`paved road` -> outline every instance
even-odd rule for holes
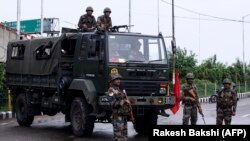
[[[0,141],[11,141],[110,141],[112,138],[112,128],[111,124],[97,123],[95,125],[94,133],[92,137],[88,138],[78,138],[73,135],[70,128],[69,124],[64,122],[64,116],[60,114],[53,117],[43,116],[36,117],[31,127],[27,128],[19,127],[15,120],[8,120],[0,121]],[[237,115],[233,119],[232,124],[246,124],[250,125],[250,98],[246,99],[241,99],[238,104],[237,111]],[[176,115],[172,115],[168,118],[163,117],[159,116],[159,124],[163,125],[168,124],[168,125],[177,124],[182,124],[182,106]],[[214,124],[216,116],[215,109],[215,104],[203,104],[202,106],[207,124]],[[143,141],[148,139],[144,136],[138,136],[134,130],[132,125],[133,124],[129,123],[129,141]],[[199,117],[198,124],[203,124],[203,120]],[[170,113],[170,111],[166,111]]]

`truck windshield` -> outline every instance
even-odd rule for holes
[[[109,35],[108,49],[109,55],[109,62],[112,63],[126,63],[130,62],[137,63],[143,63],[162,64],[166,64],[167,62],[167,56],[165,46],[163,43],[162,38],[156,37],[140,36],[136,36],[116,35]]]

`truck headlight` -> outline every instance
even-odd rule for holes
[[[159,93],[162,94],[166,94],[166,88],[160,88]]]

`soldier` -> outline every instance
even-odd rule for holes
[[[111,10],[111,9],[107,7],[107,8],[104,9],[104,15],[98,17],[97,20],[97,29],[100,31],[104,31],[102,32],[108,31],[109,31],[109,30],[112,26],[112,21],[110,16]]]
[[[93,8],[90,6],[86,8],[86,14],[82,15],[79,20],[78,25],[79,29],[82,31],[87,32],[91,32],[95,30],[96,28],[96,21],[95,17],[91,14],[93,13]]]
[[[192,73],[187,73],[186,78],[186,83],[182,85],[182,90],[181,94],[182,94],[181,98],[183,105],[184,103],[183,116],[183,125],[188,125],[189,123],[190,117],[191,119],[191,125],[196,125],[197,119],[197,107],[199,112],[202,116],[204,116],[198,99],[197,89],[193,82],[194,77]]]
[[[234,83],[232,83],[232,90],[235,91],[235,92],[237,96],[237,102],[239,99],[237,94],[238,94],[236,87],[236,84]]]
[[[114,135],[114,141],[127,141],[127,117],[129,114],[130,110],[129,106],[130,102],[127,100],[125,95],[120,89],[120,79],[122,78],[120,74],[116,73],[115,74],[111,74],[110,85],[110,87],[108,91],[109,96],[112,96],[113,98],[112,105],[112,109],[113,109],[111,118],[112,120]]]
[[[129,54],[128,59],[135,60],[144,61],[145,60],[144,56],[140,50],[141,46],[141,45],[140,41],[136,40],[133,44],[133,46],[131,46],[131,49]]]
[[[218,93],[217,106],[216,105],[217,113],[216,124],[218,125],[222,125],[224,119],[225,125],[230,125],[231,123],[232,116],[235,116],[237,101],[237,96],[235,92],[230,87],[231,83],[229,79],[228,80],[227,78],[223,80],[223,84],[224,86],[222,90]]]

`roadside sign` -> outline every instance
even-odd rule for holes
[[[35,33],[40,33],[41,27],[41,19],[33,19],[31,20],[25,20],[20,22],[21,27],[19,28],[21,28],[21,32],[26,33],[32,34]],[[16,21],[12,22],[5,22],[4,24],[14,29],[16,29],[17,23]]]

